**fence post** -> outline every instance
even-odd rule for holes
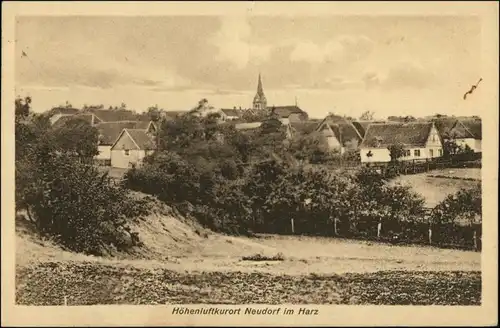
[[[474,227],[473,236],[474,248],[477,252],[478,249],[477,240],[477,233],[475,228]]]
[[[377,226],[377,238],[380,238],[381,233],[382,223],[380,219]]]
[[[292,218],[290,219],[291,221],[292,234],[295,234],[294,223],[294,219]]]

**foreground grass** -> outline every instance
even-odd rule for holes
[[[66,296],[68,305],[123,304],[209,304],[281,304],[285,303],[304,304],[320,304],[439,305],[479,305],[481,297],[481,272],[465,272],[455,271],[433,272],[384,271],[372,273],[352,273],[340,275],[314,275],[302,276],[274,275],[265,273],[217,272],[191,273],[181,273],[163,269],[143,269],[91,263],[58,263],[50,262],[31,266],[17,268],[16,281],[16,303],[23,305],[62,305]]]

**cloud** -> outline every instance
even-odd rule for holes
[[[269,58],[271,51],[271,46],[260,44],[254,44],[249,41],[251,34],[251,28],[247,20],[241,17],[229,17],[223,19],[220,29],[215,34],[211,39],[212,44],[218,48],[218,52],[216,59],[223,61],[227,61],[239,69],[244,69],[252,61],[259,63],[265,61]]]
[[[369,72],[364,75],[362,79],[367,89],[370,89],[376,87],[382,87],[386,89],[401,89],[405,88],[418,89],[426,89],[436,84],[438,78],[432,70],[416,62],[407,61],[403,61],[390,68],[387,72],[383,73]]]
[[[317,64],[327,62],[337,62],[345,60],[355,60],[367,55],[373,49],[373,41],[367,37],[362,35],[358,36],[342,35],[331,41],[322,44],[318,44],[310,41],[300,41],[295,44],[289,59],[296,62],[301,61]]]

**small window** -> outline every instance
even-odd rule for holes
[[[430,149],[429,152],[431,158],[434,157],[434,153],[433,149]]]
[[[442,156],[442,149],[438,149],[438,156]]]
[[[404,156],[407,157],[411,156],[411,151],[409,150],[404,150]]]
[[[415,149],[414,152],[414,156],[416,157],[420,157],[420,150],[419,149]]]
[[[129,156],[129,150],[127,149],[124,150],[124,155],[127,156]]]

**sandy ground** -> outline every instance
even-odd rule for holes
[[[300,275],[313,273],[324,274],[355,272],[371,272],[383,270],[405,270],[442,271],[446,270],[477,271],[481,270],[480,253],[421,246],[394,246],[385,244],[332,238],[266,235],[259,238],[253,238],[226,236],[213,233],[197,235],[189,225],[175,218],[150,217],[148,221],[142,223],[141,235],[147,247],[133,254],[122,255],[116,258],[106,258],[82,255],[66,251],[48,241],[42,241],[21,231],[17,233],[16,258],[18,266],[26,266],[43,262],[89,261],[120,266],[129,265],[140,268],[163,268],[180,272],[202,272],[225,271],[256,272],[277,274]],[[284,261],[242,261],[242,257],[258,254],[273,256],[281,252],[284,256]]]

